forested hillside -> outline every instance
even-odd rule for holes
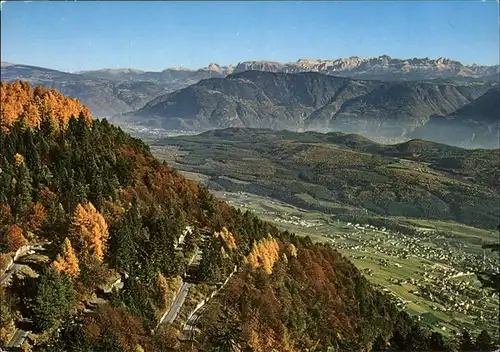
[[[202,257],[194,277],[197,283],[215,284],[226,279],[235,266],[239,269],[199,321],[200,343],[188,343],[201,351],[224,350],[270,351],[272,347],[282,351],[346,351],[384,349],[388,344],[400,350],[448,350],[441,336],[424,330],[405,313],[399,313],[390,299],[370,286],[357,269],[331,247],[315,245],[307,238],[302,239],[261,221],[249,212],[243,213],[214,198],[206,189],[188,181],[152,156],[147,146],[105,121],[91,120],[86,108],[54,91],[21,83],[1,84],[2,128],[0,135],[0,202],[1,296],[0,343],[6,346],[19,331],[29,332],[22,348],[40,351],[155,351],[186,350],[174,325],[164,324],[154,329],[172,302],[194,254],[201,250]],[[34,246],[37,252],[10,266],[11,256],[26,245]],[[123,287],[113,285],[120,276]]]
[[[158,150],[165,146],[179,149],[175,158],[177,168],[206,175],[210,178],[210,188],[233,192],[248,192],[278,199],[305,209],[319,210],[331,214],[358,214],[451,220],[483,228],[496,228],[500,214],[499,150],[469,150],[421,140],[414,140],[394,145],[383,145],[354,134],[279,131],[243,128],[208,131],[200,135],[174,137],[153,142],[152,146]]]

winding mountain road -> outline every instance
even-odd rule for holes
[[[189,290],[193,285],[193,284],[185,282],[183,282],[178,294],[175,298],[170,309],[162,321],[161,320],[159,325],[160,325],[166,322],[170,324],[174,321],[183,305],[189,291]]]
[[[214,291],[212,293],[208,298],[204,300],[192,311],[184,325],[182,333],[181,339],[186,341],[190,340],[194,340],[194,335],[196,324],[198,320],[207,308],[207,304],[211,298],[213,298],[218,292],[224,288],[230,279],[238,269],[236,265],[233,270],[225,280],[223,284],[218,288]]]
[[[12,338],[6,346],[8,348],[19,348],[28,336],[30,332],[19,329],[18,328]]]
[[[15,273],[19,271],[24,265],[22,264],[17,263],[13,263],[9,269],[0,277],[0,286],[4,286],[8,284],[9,281]]]
[[[23,267],[28,265],[17,263],[18,260],[29,255],[30,255],[29,251],[32,247],[27,247],[21,254],[15,256],[17,256],[8,270],[3,273],[0,277],[0,286],[6,286],[9,282],[13,275],[19,271]],[[29,335],[30,331],[26,331],[21,329],[17,329],[11,339],[6,346],[8,348],[19,348]],[[42,244],[32,248],[35,253],[40,251],[44,251],[45,249]]]
[[[171,305],[168,311],[163,315],[155,329],[156,330],[161,325],[165,323],[173,323],[183,305],[188,293],[190,288],[194,285],[183,280],[180,288],[173,300]],[[197,252],[191,259],[188,263],[188,266],[198,266],[201,259],[202,253],[201,248],[198,248]]]

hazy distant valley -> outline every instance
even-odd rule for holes
[[[115,117],[112,121],[138,123],[146,126],[159,127],[169,130],[204,131],[216,128],[241,127],[284,129],[295,131],[311,130],[324,132],[337,131],[348,133],[358,133],[380,142],[391,143],[416,138],[427,139],[467,147],[480,147],[493,148],[498,147],[498,117],[500,93],[497,86],[490,83],[389,82],[357,80],[314,73],[287,74],[256,71],[247,71],[226,77],[205,80],[175,92],[161,96],[148,103],[141,109]],[[433,125],[439,122],[449,128],[444,137]]]

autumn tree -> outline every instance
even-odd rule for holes
[[[156,280],[157,302],[158,302],[161,309],[163,309],[167,308],[169,301],[169,293],[170,295],[168,283],[166,279],[162,274],[158,272]]]
[[[87,263],[95,259],[100,262],[103,260],[106,249],[108,234],[108,227],[104,218],[95,208],[90,202],[88,203],[78,204],[76,208],[71,222],[70,233],[71,240],[78,252],[80,259]]]
[[[231,250],[236,249],[236,241],[233,234],[231,232],[230,233],[226,227],[223,227],[220,232],[215,232],[214,235],[215,238],[221,238],[228,249]]]
[[[23,117],[27,126],[33,128],[39,128],[45,123],[49,123],[58,129],[67,127],[70,117],[82,115],[87,124],[91,123],[90,112],[88,108],[80,104],[78,100],[66,97],[56,90],[38,86],[34,88],[27,82],[16,81],[11,83],[1,82],[0,86],[1,98],[1,113],[0,130],[3,132],[8,132],[15,121]]]
[[[27,244],[27,241],[23,234],[22,228],[16,224],[9,226],[6,232],[7,237],[6,235],[2,242],[2,246],[9,252],[14,252]]]
[[[37,202],[38,203],[31,204],[29,208],[29,212],[27,218],[27,225],[30,230],[36,232],[40,230],[42,226],[46,223],[47,219],[47,213],[45,207],[41,203]]]
[[[8,296],[6,288],[0,287],[0,345],[3,343],[7,343],[16,330],[15,322],[16,315],[12,308],[12,297]]]
[[[267,238],[263,239],[258,242],[254,242],[253,246],[251,251],[247,257],[247,262],[250,267],[254,269],[261,267],[269,274],[271,274],[273,270],[273,266],[279,258],[279,246],[275,238],[269,235]]]
[[[58,255],[56,259],[53,264],[56,270],[60,272],[63,272],[70,277],[77,277],[80,272],[78,259],[75,254],[70,241],[68,238],[65,238],[62,248],[62,255]]]
[[[297,256],[297,249],[294,244],[290,243],[288,246],[288,252],[290,256],[295,257]]]

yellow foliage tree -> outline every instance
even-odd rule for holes
[[[156,284],[158,291],[158,300],[161,306],[161,309],[164,309],[168,307],[169,299],[169,286],[167,281],[165,277],[159,272],[158,272],[156,280]]]
[[[104,218],[95,208],[90,202],[83,204],[78,204],[75,210],[71,224],[71,237],[72,241],[77,247],[78,252],[81,259],[86,262],[90,262],[94,258],[101,262],[104,258],[108,236],[108,227]]]
[[[268,237],[259,241],[258,243],[254,242],[253,246],[251,251],[247,257],[247,262],[250,267],[254,269],[261,267],[269,274],[271,274],[273,270],[274,265],[279,258],[279,246],[277,242],[273,237],[269,235]]]
[[[297,249],[294,244],[290,243],[288,246],[288,251],[290,255],[290,256],[295,257],[297,257]]]
[[[65,238],[63,245],[63,254],[57,256],[56,261],[53,262],[53,265],[57,271],[66,273],[70,277],[77,277],[80,272],[78,259],[75,254],[73,248],[69,239]]]
[[[27,82],[16,81],[10,83],[0,82],[0,93],[1,97],[0,106],[1,110],[0,117],[0,130],[8,133],[13,123],[20,118],[24,118],[26,125],[32,128],[38,128],[43,120],[51,121],[52,125],[56,128],[66,128],[69,120],[72,115],[78,117],[81,112],[87,123],[91,124],[91,118],[89,109],[81,104],[78,100],[66,97],[56,90],[38,86],[34,88]]]
[[[14,156],[16,166],[17,165],[25,164],[24,163],[24,158],[21,154],[17,153]]]
[[[236,246],[236,241],[233,234],[232,233],[228,231],[226,227],[223,227],[220,232],[215,232],[214,234],[215,238],[221,237],[229,250],[231,250],[236,249],[237,245]]]
[[[252,246],[252,250],[250,252],[247,257],[247,264],[253,269],[254,269],[258,268],[260,264],[258,254],[259,256],[259,250],[256,242],[254,241]]]

